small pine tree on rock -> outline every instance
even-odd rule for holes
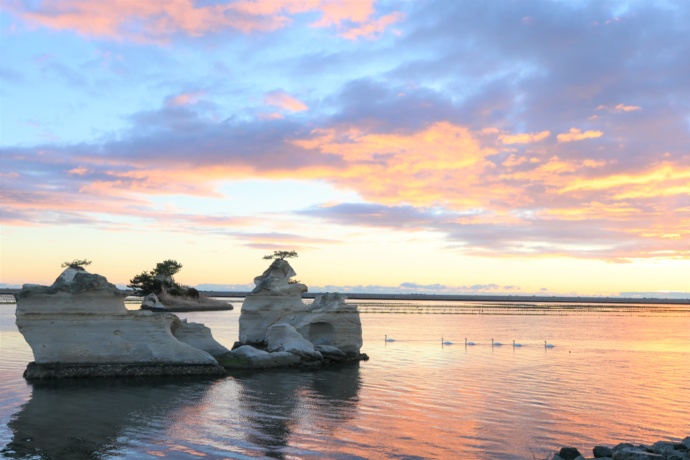
[[[297,252],[293,250],[294,251],[276,251],[275,250],[273,254],[266,255],[262,258],[266,260],[271,260],[275,259],[278,260],[282,260],[290,258],[297,258],[298,256]]]
[[[70,268],[78,270],[85,271],[84,266],[89,266],[92,262],[92,261],[85,259],[73,259],[75,260],[63,262],[61,265],[62,268]]]

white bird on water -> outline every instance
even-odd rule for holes
[[[504,345],[500,342],[494,342],[494,339],[493,338],[491,339],[492,343],[492,347],[495,346],[501,346]]]
[[[475,343],[470,341],[469,343],[466,337],[465,339],[465,346],[474,346],[475,344]]]
[[[547,343],[547,341],[544,341],[544,347],[547,348],[552,348],[555,346],[552,344]]]
[[[453,343],[454,342],[448,341],[444,341],[443,337],[441,340],[443,346],[444,345],[452,345]]]
[[[513,347],[522,347],[522,344],[514,342],[516,341],[514,339],[513,342]]]
[[[388,336],[386,335],[385,336],[385,342],[393,342],[396,340],[392,338],[388,338]]]

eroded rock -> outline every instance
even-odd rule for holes
[[[176,339],[172,332],[173,323],[180,320],[172,313],[155,313],[148,311],[128,311],[124,304],[124,295],[103,276],[68,267],[51,286],[25,285],[17,298],[16,324],[33,351],[36,365],[32,375],[42,375],[36,367],[47,366],[54,370],[58,367],[73,367],[80,376],[88,376],[90,368],[95,376],[100,376],[99,366],[115,365],[142,366],[143,374],[152,365],[179,365],[179,374],[185,374],[184,368],[192,369],[191,365],[209,366],[209,374],[218,373],[218,363],[209,353]],[[51,372],[45,375],[61,376],[59,371]],[[200,373],[198,366],[189,372]],[[155,369],[156,375],[161,375],[160,369]]]
[[[263,368],[286,367],[293,366],[298,364],[302,361],[297,355],[287,352],[269,352],[257,349],[249,345],[244,345],[222,355],[217,357],[218,362],[226,368],[233,369],[252,369]]]
[[[165,305],[161,303],[157,295],[152,293],[144,297],[141,305],[141,309],[155,311],[165,311],[166,309]]]
[[[288,352],[294,354],[307,361],[314,361],[322,359],[322,355],[314,349],[314,345],[303,337],[294,327],[286,323],[278,323],[269,327],[266,338],[266,351],[271,352]]]
[[[356,305],[347,304],[344,297],[338,294],[325,294],[317,297],[312,304],[307,305],[302,300],[302,293],[307,292],[307,285],[290,281],[296,274],[287,261],[279,259],[273,261],[268,269],[254,280],[256,287],[244,300],[239,322],[240,330],[239,343],[268,351],[288,351],[300,357],[303,362],[326,361],[338,361],[366,359],[366,355],[360,354],[362,343],[362,332],[360,316]],[[326,354],[321,353],[322,348]]]
[[[173,334],[176,339],[193,347],[205,351],[214,357],[222,355],[228,352],[229,350],[213,338],[211,329],[200,323],[189,322],[185,319],[181,320],[178,319],[172,323],[172,330]]]

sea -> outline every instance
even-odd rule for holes
[[[29,383],[21,375],[34,355],[16,328],[13,304],[0,304],[0,457],[30,459],[440,459],[547,459],[564,446],[573,446],[589,457],[595,445],[652,443],[659,440],[679,441],[690,434],[690,305],[634,305],[409,301],[356,301],[361,312],[364,346],[368,361],[313,370],[297,369],[235,372],[223,378],[78,379]],[[229,348],[237,339],[241,299],[228,299],[236,308],[231,311],[179,313],[179,317],[210,326],[216,339]]]

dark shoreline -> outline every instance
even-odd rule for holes
[[[398,300],[421,301],[458,301],[481,302],[507,302],[530,303],[574,303],[597,304],[654,304],[677,305],[690,305],[690,298],[682,299],[658,298],[602,297],[580,296],[540,296],[518,295],[457,295],[435,294],[380,294],[358,293],[340,293],[350,299],[369,300]],[[244,298],[250,292],[242,291],[200,291],[204,296],[226,298],[231,297]],[[0,289],[0,294],[12,295],[20,293],[20,289]],[[312,292],[302,294],[304,298],[313,298],[324,293]],[[132,295],[131,291],[122,291],[127,295]]]

